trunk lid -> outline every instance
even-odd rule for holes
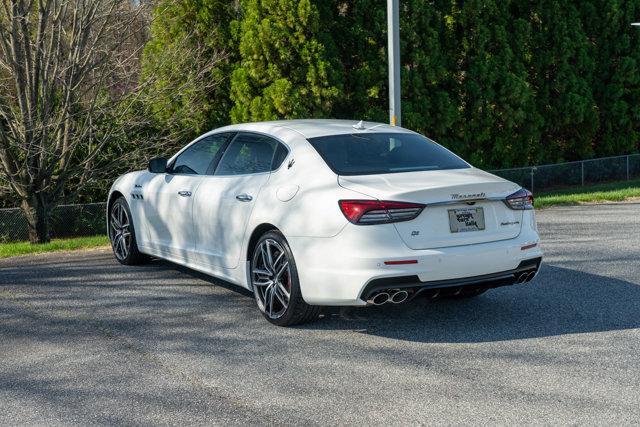
[[[519,189],[518,185],[478,169],[465,169],[412,172],[377,175],[349,176],[339,176],[338,181],[341,186],[368,196],[381,200],[412,202],[428,205],[415,220],[393,223],[405,245],[413,249],[430,249],[490,242],[515,238],[520,234],[523,212],[508,208],[502,200]],[[456,214],[467,212],[461,210],[481,208],[484,219],[484,230],[451,232],[450,221],[455,221]]]

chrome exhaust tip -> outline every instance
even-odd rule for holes
[[[378,306],[382,305],[388,302],[390,298],[390,295],[386,292],[380,292],[369,299],[366,301],[370,304]]]
[[[391,295],[390,299],[392,303],[399,304],[407,300],[407,299],[409,295],[407,291],[405,290],[399,290],[397,291]]]
[[[516,279],[515,283],[520,284],[527,282],[531,280],[532,280],[535,275],[536,271],[532,271],[530,272],[524,272],[519,275]]]

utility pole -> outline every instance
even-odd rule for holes
[[[399,27],[399,0],[387,0],[388,38],[389,85],[389,106],[390,124],[393,126],[401,126],[401,91],[400,68],[400,50]]]

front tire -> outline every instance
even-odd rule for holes
[[[136,239],[135,230],[130,210],[124,197],[119,197],[112,205],[110,209],[108,226],[109,236],[116,261],[124,265],[135,265],[140,264],[148,260],[147,256],[139,252]]]
[[[259,239],[252,254],[250,266],[250,275],[255,298],[259,309],[265,318],[274,325],[281,326],[288,326],[305,323],[316,320],[319,315],[321,307],[308,305],[302,297],[296,265],[292,252],[284,236],[279,232],[274,230],[266,233]]]

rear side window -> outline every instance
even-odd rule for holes
[[[273,161],[272,168],[270,169],[274,170],[278,169],[286,158],[288,154],[288,150],[283,144],[279,143],[278,144]]]
[[[271,138],[262,135],[246,134],[239,134],[231,143],[225,152],[215,172],[215,175],[237,175],[267,172],[271,170],[274,154],[279,143]]]
[[[443,147],[418,134],[390,133],[369,133],[365,134],[352,134],[320,137],[308,139],[331,169],[338,175],[364,175],[436,170],[459,169],[470,168],[467,163]]]

